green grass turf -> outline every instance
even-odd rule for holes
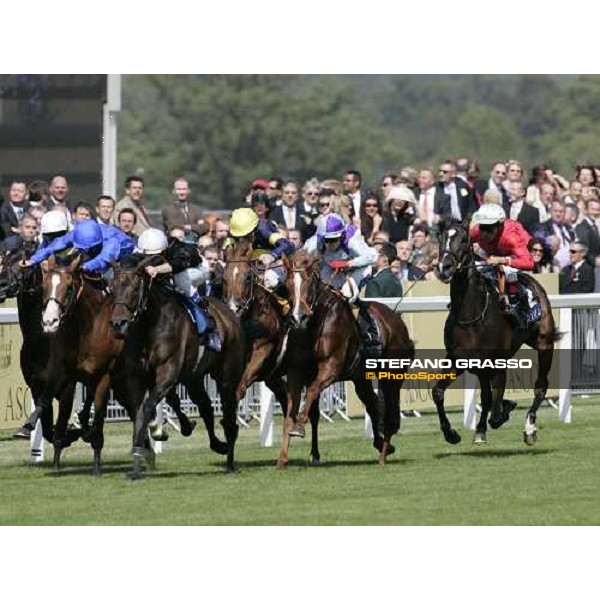
[[[238,474],[224,475],[222,458],[209,451],[203,425],[199,425],[190,438],[183,438],[171,429],[171,439],[158,459],[156,471],[144,473],[144,480],[134,482],[126,478],[132,462],[129,453],[131,425],[123,423],[107,425],[103,476],[90,476],[92,450],[81,442],[63,452],[63,475],[54,476],[49,466],[29,466],[29,444],[9,438],[12,432],[0,431],[0,525],[13,525],[443,525],[600,525],[598,458],[599,454],[600,398],[574,399],[573,424],[560,424],[555,411],[547,406],[538,412],[539,439],[536,447],[526,447],[521,440],[525,412],[523,403],[500,430],[489,432],[487,446],[473,446],[472,433],[462,428],[462,414],[455,410],[449,417],[464,439],[460,445],[450,446],[444,442],[434,412],[402,421],[402,434],[396,438],[397,452],[383,469],[376,464],[376,452],[364,435],[364,423],[360,419],[321,424],[322,467],[308,467],[309,439],[292,441],[288,472],[277,472],[273,466],[278,452],[280,420],[273,448],[261,448],[258,443],[258,428],[241,429],[237,446]]]

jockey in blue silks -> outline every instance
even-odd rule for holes
[[[84,272],[105,274],[111,268],[111,263],[120,260],[125,256],[133,253],[135,245],[132,239],[116,227],[100,224],[90,219],[86,219],[76,224],[75,228],[64,235],[53,240],[49,244],[35,252],[30,259],[29,264],[38,264],[45,260],[52,255],[60,253],[70,247],[82,254],[82,261],[81,268]]]
[[[358,228],[352,224],[346,224],[341,216],[335,213],[331,213],[321,218],[318,224],[316,234],[306,241],[304,248],[311,253],[319,252],[320,258],[320,274],[323,281],[337,288],[341,288],[346,282],[346,273],[350,276],[358,288],[362,281],[369,273],[369,268],[377,261],[377,251],[366,243]]]

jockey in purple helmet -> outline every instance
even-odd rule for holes
[[[119,260],[125,256],[133,253],[135,245],[132,239],[115,227],[98,223],[90,219],[86,219],[76,224],[74,229],[62,236],[57,238],[43,248],[39,249],[26,264],[38,264],[54,254],[72,248],[83,256],[81,267],[83,271],[105,274],[109,270],[111,263]]]
[[[359,287],[362,280],[368,275],[368,268],[377,261],[377,252],[366,243],[358,228],[352,224],[346,224],[341,216],[334,212],[322,217],[318,225],[316,235],[307,240],[304,247],[307,251],[313,253],[318,252],[321,258],[321,278],[326,282],[338,288],[342,287],[346,281],[345,271]]]

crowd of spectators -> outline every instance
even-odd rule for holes
[[[437,234],[440,220],[450,220],[467,223],[482,203],[496,203],[502,206],[508,218],[519,221],[531,236],[529,247],[537,273],[559,273],[560,293],[582,293],[600,291],[600,166],[578,165],[569,178],[562,177],[545,164],[534,165],[528,178],[522,163],[516,160],[500,161],[491,165],[489,172],[481,173],[477,162],[466,157],[441,162],[438,169],[429,167],[418,170],[408,167],[385,173],[376,187],[366,188],[359,170],[349,169],[338,179],[319,180],[315,177],[302,182],[275,177],[254,180],[239,204],[252,207],[259,217],[273,219],[281,233],[299,249],[315,232],[320,219],[333,211],[357,227],[368,244],[376,248],[379,256],[372,275],[386,271],[383,286],[391,295],[399,289],[391,283],[435,279],[434,269],[439,257]],[[144,203],[144,179],[139,176],[130,176],[125,180],[123,197],[117,201],[109,195],[98,195],[94,205],[85,201],[71,202],[67,177],[57,174],[48,181],[11,182],[6,200],[0,199],[0,249],[17,250],[25,244],[35,244],[41,237],[40,224],[43,214],[51,209],[65,211],[70,228],[80,220],[89,218],[118,227],[135,240],[148,226],[162,226],[167,234],[197,245],[215,277],[207,285],[216,293],[219,288],[218,271],[223,259],[223,245],[229,234],[229,223],[223,211],[216,213],[204,212],[194,201],[187,179],[179,178],[173,183],[172,194],[162,205],[160,217],[151,215]],[[370,289],[380,291],[380,285],[372,282]]]

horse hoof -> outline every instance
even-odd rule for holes
[[[473,442],[475,444],[483,444],[487,443],[486,434],[484,433],[476,433],[474,437]]]
[[[181,435],[184,437],[188,437],[191,435],[197,424],[196,421],[189,421],[189,425],[181,426]]]
[[[288,435],[291,437],[294,437],[305,438],[305,426],[299,423],[296,423],[292,429],[290,431]]]
[[[321,464],[320,458],[311,457],[310,465],[313,467],[319,467]]]
[[[165,431],[158,432],[156,429],[151,435],[151,436],[154,441],[166,442],[169,438],[169,434]]]
[[[448,430],[443,432],[444,434],[445,441],[450,444],[455,445],[461,442],[461,437],[456,430],[450,429]]]
[[[225,471],[227,475],[231,475],[237,473],[238,471],[238,469],[235,463],[231,464],[227,464],[226,466],[226,470]]]
[[[497,429],[509,420],[511,412],[517,407],[517,403],[513,401],[507,400],[502,400],[502,415],[497,421],[491,419],[487,422],[493,429]]]
[[[523,431],[523,435],[524,443],[529,446],[534,446],[537,441],[537,433],[535,432],[531,434],[524,432]]]
[[[220,455],[227,455],[228,451],[228,444],[217,439],[210,442],[210,449],[214,452]]]
[[[283,471],[287,470],[288,462],[287,460],[282,459],[278,459],[276,463],[276,470],[281,471]]]
[[[383,450],[383,445],[384,441],[383,437],[377,437],[373,442],[373,447],[380,452]],[[395,446],[393,444],[389,443],[387,446],[386,452],[386,456],[388,456],[394,454],[396,450]]]

